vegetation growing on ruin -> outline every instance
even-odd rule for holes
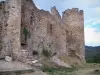
[[[30,37],[30,33],[27,29],[27,28],[24,27],[23,30],[23,34],[25,35],[25,39],[26,41],[27,37]]]
[[[47,72],[49,75],[67,75],[67,73],[72,72],[76,70],[75,68],[71,68],[59,67],[53,68],[55,67],[48,68],[50,67],[44,67],[42,68],[43,72]]]
[[[52,53],[51,51],[46,49],[47,48],[43,48],[42,54],[47,57],[51,57]]]

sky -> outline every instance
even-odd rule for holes
[[[33,0],[38,8],[41,9],[47,10],[50,11],[50,8],[54,6],[56,6],[56,7],[61,15],[63,11],[69,8],[71,9],[72,8],[79,8],[81,11],[81,9],[84,10],[84,25],[85,39],[85,45],[92,46],[100,46],[100,38],[99,40],[100,36],[100,0]],[[3,0],[0,0],[1,1]]]
[[[38,8],[41,9],[47,10],[49,11],[51,7],[56,6],[56,7],[61,15],[63,11],[69,8],[71,9],[72,8],[79,8],[81,11],[81,9],[84,10],[84,25],[85,39],[85,45],[90,46],[100,46],[100,0],[33,0]]]

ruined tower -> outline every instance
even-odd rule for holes
[[[66,42],[68,43],[67,48],[68,46],[68,51],[69,57],[70,57],[74,58],[76,55],[76,58],[80,59],[81,62],[85,62],[85,58],[84,60],[85,56],[84,49],[84,14],[83,10],[79,10],[78,8],[71,8],[73,9],[69,9],[63,12],[62,21],[62,25],[64,26],[66,33]]]

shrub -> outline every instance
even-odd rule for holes
[[[25,36],[25,41],[29,35],[29,38],[31,36],[29,30],[28,32],[27,28],[24,27],[23,32],[23,33]]]
[[[47,57],[50,57],[52,53],[52,52],[44,48],[43,49],[42,54]]]
[[[76,68],[71,68],[59,67],[55,68],[51,67],[52,68],[47,67],[43,67],[42,70],[44,72],[46,72],[50,75],[67,75],[67,73],[72,72],[76,70]]]

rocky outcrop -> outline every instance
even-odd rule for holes
[[[18,57],[20,57],[20,60],[25,62],[24,59],[27,60],[27,58],[29,58],[39,60],[39,62],[43,62],[42,58],[53,58],[54,55],[56,57],[60,59],[64,64],[64,62],[69,64],[72,65],[76,63],[77,64],[85,62],[84,53],[84,18],[83,11],[81,10],[76,9],[78,8],[69,9],[63,12],[63,14],[62,19],[55,6],[51,8],[51,14],[49,11],[41,10],[37,8],[32,0],[20,0],[22,1],[16,0],[8,0],[5,5],[5,12],[3,20],[4,24],[3,23],[2,37],[5,37],[3,38],[2,39],[3,43],[2,44],[2,51],[1,51],[4,56],[7,55],[11,55],[15,58],[16,57],[19,59]],[[24,55],[22,50],[23,50],[28,53],[24,53]],[[71,60],[76,60],[74,61],[69,61]],[[21,57],[21,56],[23,56],[22,60]],[[72,62],[74,63],[71,63]]]

